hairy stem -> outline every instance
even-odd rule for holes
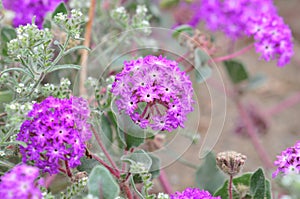
[[[70,169],[69,164],[67,160],[65,160],[65,165],[67,174],[69,178],[72,178],[72,173]]]
[[[219,62],[228,60],[236,57],[241,55],[242,54],[243,54],[251,49],[254,45],[253,43],[244,48],[236,52],[235,53],[220,57],[215,58],[210,60],[209,62]]]
[[[228,189],[229,199],[230,199],[234,198],[232,196],[232,185],[233,181],[232,183],[233,177],[234,176],[230,175],[229,184],[228,185]]]
[[[119,172],[115,170],[111,167],[103,160],[99,157],[94,154],[90,153],[90,154],[94,160],[95,159],[97,161],[109,170],[111,174],[115,176],[115,177],[119,179],[120,177],[120,176]]]
[[[91,0],[91,2],[88,15],[89,15],[89,20],[86,25],[84,38],[85,38],[83,45],[89,48],[91,39],[92,27],[92,26],[94,19],[96,4],[96,0]],[[79,94],[81,95],[85,95],[86,93],[86,91],[84,85],[85,82],[87,77],[87,67],[88,51],[84,50],[82,50],[81,57],[81,66],[80,77]]]
[[[105,155],[110,163],[111,163],[112,166],[117,173],[118,176],[120,176],[120,173],[117,166],[116,165],[114,161],[106,149],[99,135],[92,126],[92,130],[97,142]]]

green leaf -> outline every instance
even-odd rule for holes
[[[122,161],[127,162],[131,164],[138,163],[142,164],[144,168],[148,171],[150,170],[152,164],[152,160],[150,156],[143,150],[138,150],[134,152],[126,155],[123,155],[121,158]]]
[[[152,177],[153,178],[158,177],[160,173],[160,169],[161,163],[160,158],[157,157],[151,154],[148,154],[152,161],[151,168],[150,166],[149,172],[151,173]]]
[[[113,199],[119,195],[120,190],[118,185],[108,170],[104,166],[100,165],[94,167],[89,176],[88,182],[88,186],[89,194],[90,194],[98,198],[109,199]]]
[[[11,27],[4,26],[1,30],[1,37],[2,41],[7,42],[8,42],[13,39],[17,37],[17,35],[15,29]]]
[[[71,48],[64,52],[64,55],[67,55],[77,50],[85,50],[89,51],[91,50],[87,47],[83,45],[78,45],[80,46],[76,46],[72,48]]]
[[[252,76],[248,79],[248,83],[246,89],[249,90],[255,89],[257,88],[266,82],[267,77],[263,74],[257,74],[253,76]]]
[[[265,192],[266,185],[265,181],[266,181],[263,171],[260,167],[251,177],[250,182],[250,192],[252,196],[253,199],[262,199],[266,196],[265,195],[266,190]]]
[[[250,180],[252,173],[246,173],[239,177],[234,178],[233,181],[233,186],[236,187],[232,189],[233,197],[233,199],[240,199],[242,194],[244,196],[248,195],[248,190],[250,186]],[[228,190],[228,180],[226,180],[222,187],[217,190],[214,194],[214,196],[219,196],[223,199],[229,199]],[[246,193],[245,191],[246,189]],[[248,198],[247,196],[246,198]]]
[[[43,28],[46,29],[46,28],[50,30],[51,30],[52,24],[51,26],[51,21],[47,19],[45,19],[43,23]]]
[[[50,73],[51,72],[58,70],[65,69],[75,69],[79,70],[81,67],[80,65],[68,64],[62,64],[64,65],[60,65],[50,66],[47,70],[46,68],[46,72]]]
[[[146,138],[141,137],[137,137],[132,135],[128,133],[124,133],[124,136],[126,144],[126,149],[129,150],[131,148],[137,147],[143,143],[145,139]]]
[[[266,187],[265,185],[265,199],[272,199],[271,189],[271,185],[269,180],[266,180],[265,183]]]
[[[4,91],[0,91],[0,106],[3,102],[4,103],[10,102],[13,98],[13,93],[9,90],[2,90]]]
[[[172,35],[173,38],[177,38],[179,37],[181,33],[185,32],[189,34],[192,34],[193,32],[193,28],[189,25],[185,25],[186,24],[176,27]]]
[[[93,159],[90,159],[85,156],[83,156],[80,160],[81,164],[80,165],[76,167],[79,171],[86,171],[87,173],[91,173],[92,170],[95,166],[99,165],[99,162]]]
[[[7,69],[6,69],[2,71],[1,70],[0,76],[5,73],[14,71],[18,71],[23,73],[32,78],[34,78],[33,74],[28,70],[27,69],[19,68],[9,68]]]
[[[63,2],[59,4],[56,8],[52,14],[52,19],[59,13],[68,14],[68,13],[65,3],[64,4]]]
[[[113,134],[112,129],[110,123],[108,119],[105,115],[102,115],[101,118],[101,126],[103,134],[105,137],[106,138],[102,138],[106,148],[110,148],[112,144],[113,140],[112,135]]]
[[[224,184],[225,178],[224,174],[217,168],[216,164],[215,155],[211,152],[209,152],[205,158],[204,161],[197,170],[196,173],[196,184],[200,189],[204,189],[210,191],[208,192],[213,193],[222,185]]]
[[[207,63],[209,59],[209,57],[206,52],[202,50],[197,48],[194,53],[195,73],[196,81],[200,83],[204,82],[206,80],[210,77],[212,73],[212,69],[207,65]]]
[[[197,82],[200,83],[201,83],[207,80],[212,74],[212,69],[208,66],[204,66],[200,68],[195,70],[195,77]]]
[[[235,84],[239,83],[249,78],[248,73],[244,65],[240,62],[236,60],[228,60],[223,62],[224,64],[231,81]]]

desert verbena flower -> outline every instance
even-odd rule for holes
[[[198,188],[186,188],[185,190],[181,192],[177,192],[174,194],[170,195],[170,199],[186,199],[190,198],[199,199],[221,199],[221,197],[213,197],[209,192],[205,190],[201,190]]]
[[[142,128],[150,127],[154,130],[165,130],[170,131],[177,128],[179,126],[184,127],[184,122],[186,119],[186,115],[193,110],[193,91],[192,84],[185,72],[180,71],[177,62],[165,58],[161,56],[158,57],[149,55],[148,56],[134,60],[129,61],[124,63],[124,67],[122,71],[116,75],[115,82],[113,83],[111,92],[117,97],[116,104],[119,110],[124,112],[130,116],[134,122]]]
[[[41,182],[38,182],[37,179],[39,175],[39,169],[35,167],[30,166],[23,164],[21,164],[16,166],[2,176],[0,182],[0,198],[7,199],[16,199],[14,198],[23,199],[29,199],[27,198],[35,199],[39,199],[43,197],[39,188],[39,185],[41,185]]]
[[[3,4],[6,9],[14,11],[15,15],[13,22],[13,26],[17,27],[20,25],[26,25],[27,23],[31,23],[34,16],[36,17],[35,24],[40,28],[42,28],[42,25],[45,17],[47,13],[53,11],[60,2],[66,2],[69,0],[3,0]]]
[[[285,150],[281,152],[281,155],[277,156],[277,160],[274,163],[274,165],[278,167],[276,171],[272,174],[273,178],[275,178],[279,173],[288,174],[292,173],[299,174],[300,172],[300,141],[298,141],[294,146],[290,147]]]
[[[291,57],[294,53],[293,51],[292,36],[290,28],[285,24],[283,20],[278,14],[272,0],[212,0],[210,1],[201,1],[201,5],[198,6],[198,10],[194,11],[195,15],[192,19],[198,19],[205,22],[208,29],[212,31],[221,31],[228,37],[235,40],[245,36],[254,36],[256,52],[261,53],[261,58],[267,61],[278,59],[277,66],[283,66],[289,63]],[[195,1],[199,3],[199,0]],[[194,3],[190,5],[193,6]]]
[[[30,119],[24,121],[17,136],[17,140],[25,142],[27,145],[26,147],[20,146],[20,151],[22,155],[22,162],[33,162],[35,166],[41,169],[45,172],[52,174],[58,173],[61,161],[67,161],[69,166],[73,168],[80,165],[80,158],[84,155],[85,149],[85,144],[84,142],[91,138],[90,126],[87,121],[90,113],[87,101],[81,98],[73,97],[69,99],[60,99],[50,96],[41,102],[33,105],[33,109],[27,115]]]

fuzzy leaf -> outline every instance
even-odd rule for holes
[[[113,199],[119,195],[120,190],[118,185],[110,173],[104,166],[100,165],[99,165],[95,167],[94,167],[89,176],[88,183],[88,187],[89,193],[98,198],[109,199]]]
[[[197,169],[196,174],[196,183],[198,188],[207,190],[211,193],[214,193],[224,182],[225,181],[225,177],[221,171],[217,168],[216,164],[215,155],[211,152],[209,152],[205,158],[204,161],[201,166]]]
[[[246,190],[245,197],[246,198],[248,198],[249,197],[247,189],[248,190],[250,186],[250,180],[252,173],[246,173],[239,177],[234,178],[233,180],[233,184],[235,187],[232,191],[233,195],[233,199],[241,199],[240,194],[243,194],[236,191],[242,188],[239,187],[243,187],[243,190]],[[222,187],[217,190],[214,194],[214,196],[219,196],[223,199],[229,199],[228,190],[228,180],[226,180]]]
[[[91,50],[87,47],[83,45],[78,45],[80,46],[76,46],[72,48],[71,48],[64,52],[64,55],[67,55],[77,50],[85,50],[89,51]]]
[[[8,42],[13,39],[17,37],[17,35],[15,29],[10,27],[4,26],[1,30],[1,37],[2,41],[7,42]]]
[[[266,181],[263,171],[260,167],[251,177],[250,182],[250,192],[253,198],[254,199],[261,199],[265,197],[265,192],[266,185],[265,181]]]
[[[244,65],[240,62],[236,60],[228,60],[223,62],[225,66],[227,72],[229,76],[231,81],[235,84],[239,83],[247,79],[248,79],[248,73]]]
[[[152,160],[150,156],[143,150],[138,150],[134,152],[123,156],[121,158],[122,161],[127,162],[131,164],[137,163],[141,163],[146,170],[149,171],[151,167],[152,163]]]
[[[181,33],[185,32],[189,34],[192,34],[193,32],[193,28],[191,26],[187,25],[183,25],[176,27],[172,35],[173,38],[177,38],[179,37]]]
[[[207,53],[202,50],[196,48],[194,56],[195,70],[196,81],[200,83],[203,82],[210,77],[212,73],[212,69],[207,65],[207,61],[209,60],[209,55],[208,57]]]
[[[63,2],[59,4],[56,8],[52,14],[52,19],[59,13],[67,14],[68,13],[65,3],[64,4]]]
[[[50,73],[51,72],[58,70],[65,69],[75,69],[79,70],[81,67],[80,65],[68,64],[62,64],[64,65],[60,65],[50,66],[47,70],[46,68],[46,72]]]
[[[19,68],[10,68],[6,69],[0,72],[0,76],[5,73],[7,72],[18,71],[23,73],[32,78],[34,78],[33,74],[29,71],[27,69]]]

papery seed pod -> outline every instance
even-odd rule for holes
[[[219,168],[225,173],[231,176],[234,176],[238,174],[242,168],[245,163],[246,157],[246,156],[241,154],[234,151],[226,151],[224,152],[218,153],[216,158],[216,162]]]

